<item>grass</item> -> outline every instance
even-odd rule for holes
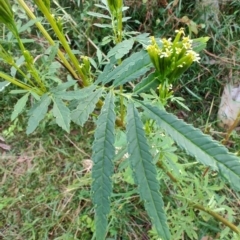
[[[94,225],[93,221],[94,213],[91,198],[91,173],[89,163],[92,139],[93,123],[89,122],[84,128],[72,127],[71,133],[67,135],[54,125],[44,122],[32,136],[25,136],[25,121],[24,114],[14,123],[9,122],[13,106],[17,100],[16,96],[10,95],[5,90],[0,97],[1,124],[0,131],[5,139],[7,144],[11,146],[11,151],[7,152],[0,148],[0,211],[0,239],[12,240],[37,239],[71,240],[76,239],[93,239]],[[159,182],[165,182],[167,187],[160,190],[163,194],[169,223],[176,239],[199,239],[210,235],[216,239],[220,239],[219,233],[227,232],[222,239],[233,239],[233,233],[213,219],[189,207],[186,199],[180,201],[180,197],[188,197],[193,200],[200,199],[203,204],[207,205],[213,194],[219,208],[224,208],[222,215],[234,222],[236,225],[240,225],[239,194],[230,189],[214,172],[208,172],[206,177],[202,176],[206,168],[196,163],[182,151],[178,149],[173,152],[179,160],[179,166],[185,173],[185,186],[190,186],[183,192],[178,190],[167,177],[163,177],[162,172],[159,168]],[[224,77],[228,69],[234,66],[234,63],[229,57],[239,43],[234,34],[233,38],[227,24],[240,13],[233,12],[233,4],[225,9],[230,17],[225,17],[223,26],[216,31],[223,33],[219,38],[213,28],[208,34],[212,36],[208,50],[221,57],[226,56],[231,60],[227,68],[222,68],[224,61],[209,66],[208,60],[220,60],[207,55],[203,56],[202,66],[193,66],[182,78],[182,83],[176,87],[176,95],[184,98],[191,112],[187,112],[175,104],[168,105],[169,111],[179,113],[179,116],[221,141],[225,132],[217,127],[216,117],[222,85],[227,81]],[[144,240],[157,238],[137,193],[136,188],[132,181],[126,162],[121,159],[117,159],[118,170],[116,169],[113,179],[114,187],[111,212],[109,218],[109,239],[139,239]],[[153,18],[147,19],[149,9],[144,4],[141,10],[138,5],[132,10],[133,18],[143,23],[141,29],[137,21],[131,22],[128,27],[134,30],[139,29],[150,30],[157,35],[172,35],[176,22],[171,22],[171,26],[162,26],[156,21],[165,22],[168,18],[167,11],[161,8],[152,11]],[[84,27],[84,31],[97,45],[101,40],[101,30],[93,28],[91,23]],[[232,138],[228,146],[234,153],[239,154],[240,137],[237,130],[232,133]],[[193,6],[185,4],[175,9],[175,14],[179,19],[185,13],[194,19],[195,13],[191,16]],[[78,41],[78,35],[69,28],[69,34],[77,48],[82,47],[92,54],[85,40]],[[86,11],[94,7],[86,1],[81,16],[87,18]],[[204,29],[199,33],[204,35]],[[159,14],[158,19],[153,17]],[[76,16],[79,11],[75,11]],[[194,94],[186,90],[191,90]],[[162,142],[162,147],[166,144]],[[175,147],[174,143],[171,147]]]

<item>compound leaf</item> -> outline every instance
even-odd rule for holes
[[[51,98],[47,95],[49,94],[44,94],[38,102],[30,109],[29,114],[30,112],[30,117],[28,121],[28,124],[26,133],[29,134],[33,132],[37,127],[38,126],[40,121],[44,118],[48,110],[48,106],[49,106],[51,102]]]
[[[93,145],[93,152],[92,159],[94,163],[92,171],[93,184],[92,182],[93,201],[95,206],[95,213],[96,235],[97,240],[105,240],[107,229],[108,222],[107,217],[110,211],[110,198],[112,190],[112,184],[111,177],[113,173],[113,159],[115,154],[114,139],[115,120],[114,103],[114,98],[111,92],[106,97],[105,103],[99,116],[97,122],[97,127],[95,133],[95,139]]]
[[[53,116],[56,118],[56,122],[61,128],[69,133],[70,129],[70,111],[66,106],[63,101],[59,98],[53,98],[54,105],[53,106]]]
[[[240,191],[240,158],[228,152],[227,148],[215,141],[209,136],[204,134],[199,130],[177,118],[177,117],[172,114],[166,112],[155,107],[139,102],[143,107],[148,112],[150,117],[156,121],[176,142],[179,146],[187,151],[191,155],[195,157],[198,161],[219,171],[230,183],[233,188]]]
[[[132,169],[134,176],[135,182],[138,186],[141,198],[144,202],[145,207],[157,231],[159,236],[164,240],[170,240],[170,233],[167,224],[165,213],[163,208],[164,206],[161,194],[159,191],[160,186],[157,180],[157,172],[155,167],[153,163],[153,159],[148,146],[143,126],[137,111],[133,103],[129,103],[127,110],[127,129],[128,151],[130,155],[130,165]]]
[[[81,100],[76,109],[71,112],[71,117],[72,121],[81,126],[83,126],[86,121],[88,120],[89,114],[93,112],[94,109],[96,104],[101,96],[102,92],[102,89],[99,89],[94,92],[90,93],[86,98],[82,99]]]

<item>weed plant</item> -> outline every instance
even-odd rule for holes
[[[120,1],[72,2],[72,6],[67,2],[34,1],[34,13],[41,18],[36,20],[22,0],[18,0],[15,11],[22,13],[21,17],[12,14],[8,1],[0,1],[2,27],[1,56],[1,88],[0,104],[1,110],[1,134],[12,147],[11,152],[2,151],[0,174],[1,178],[0,199],[0,236],[4,239],[169,239],[201,239],[208,237],[215,239],[239,239],[239,207],[240,163],[237,155],[239,138],[236,132],[232,133],[234,155],[229,153],[226,148],[191,126],[185,123],[166,111],[172,112],[209,134],[221,140],[216,134],[214,115],[218,103],[212,97],[219,97],[219,89],[224,71],[209,63],[214,52],[214,61],[224,61],[223,57],[238,45],[237,40],[231,27],[238,12],[233,10],[237,1],[226,7],[222,16],[224,24],[217,28],[199,25],[198,38],[193,41],[193,48],[179,52],[178,48],[191,41],[183,36],[183,30],[174,30],[186,25],[181,19],[187,15],[189,19],[199,24],[192,2],[188,4],[181,1],[169,9],[157,8],[158,1],[139,5],[129,10]],[[211,37],[206,54],[201,53],[202,60],[188,69],[194,60],[200,61],[197,53],[206,48],[207,34]],[[150,29],[155,38],[143,33]],[[175,53],[164,58],[169,49]],[[229,68],[235,62],[228,57]],[[189,32],[194,39],[194,34],[188,24]],[[133,19],[126,18],[131,10]],[[180,65],[172,68],[173,61]],[[158,40],[159,35],[168,39]]]

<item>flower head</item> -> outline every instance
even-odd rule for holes
[[[200,58],[198,53],[195,52],[192,48],[192,41],[189,37],[185,35],[183,28],[179,29],[181,30],[176,30],[176,35],[173,42],[169,37],[169,39],[163,38],[159,40],[162,45],[158,44],[154,37],[150,37],[150,45],[146,48],[153,63],[156,69],[160,76],[160,82],[164,81],[167,79],[169,83],[171,83],[178,78],[179,78],[182,73],[188,69],[193,62],[199,62]]]

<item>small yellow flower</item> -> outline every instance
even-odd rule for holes
[[[176,30],[176,36],[173,42],[170,38],[168,39],[164,38],[160,39],[162,44],[162,48],[158,45],[154,37],[150,37],[150,45],[146,48],[153,63],[156,69],[159,73],[159,81],[166,81],[166,80],[170,83],[174,82],[179,76],[189,68],[191,64],[195,61],[199,62],[200,59],[199,54],[192,50],[192,41],[189,36],[185,37],[185,33],[182,27],[180,30]]]
[[[179,30],[175,30],[176,33],[179,33],[185,35],[184,28],[180,28]]]
[[[187,54],[191,59],[192,61],[199,62],[200,59],[199,54],[192,50],[188,50],[187,53]]]

